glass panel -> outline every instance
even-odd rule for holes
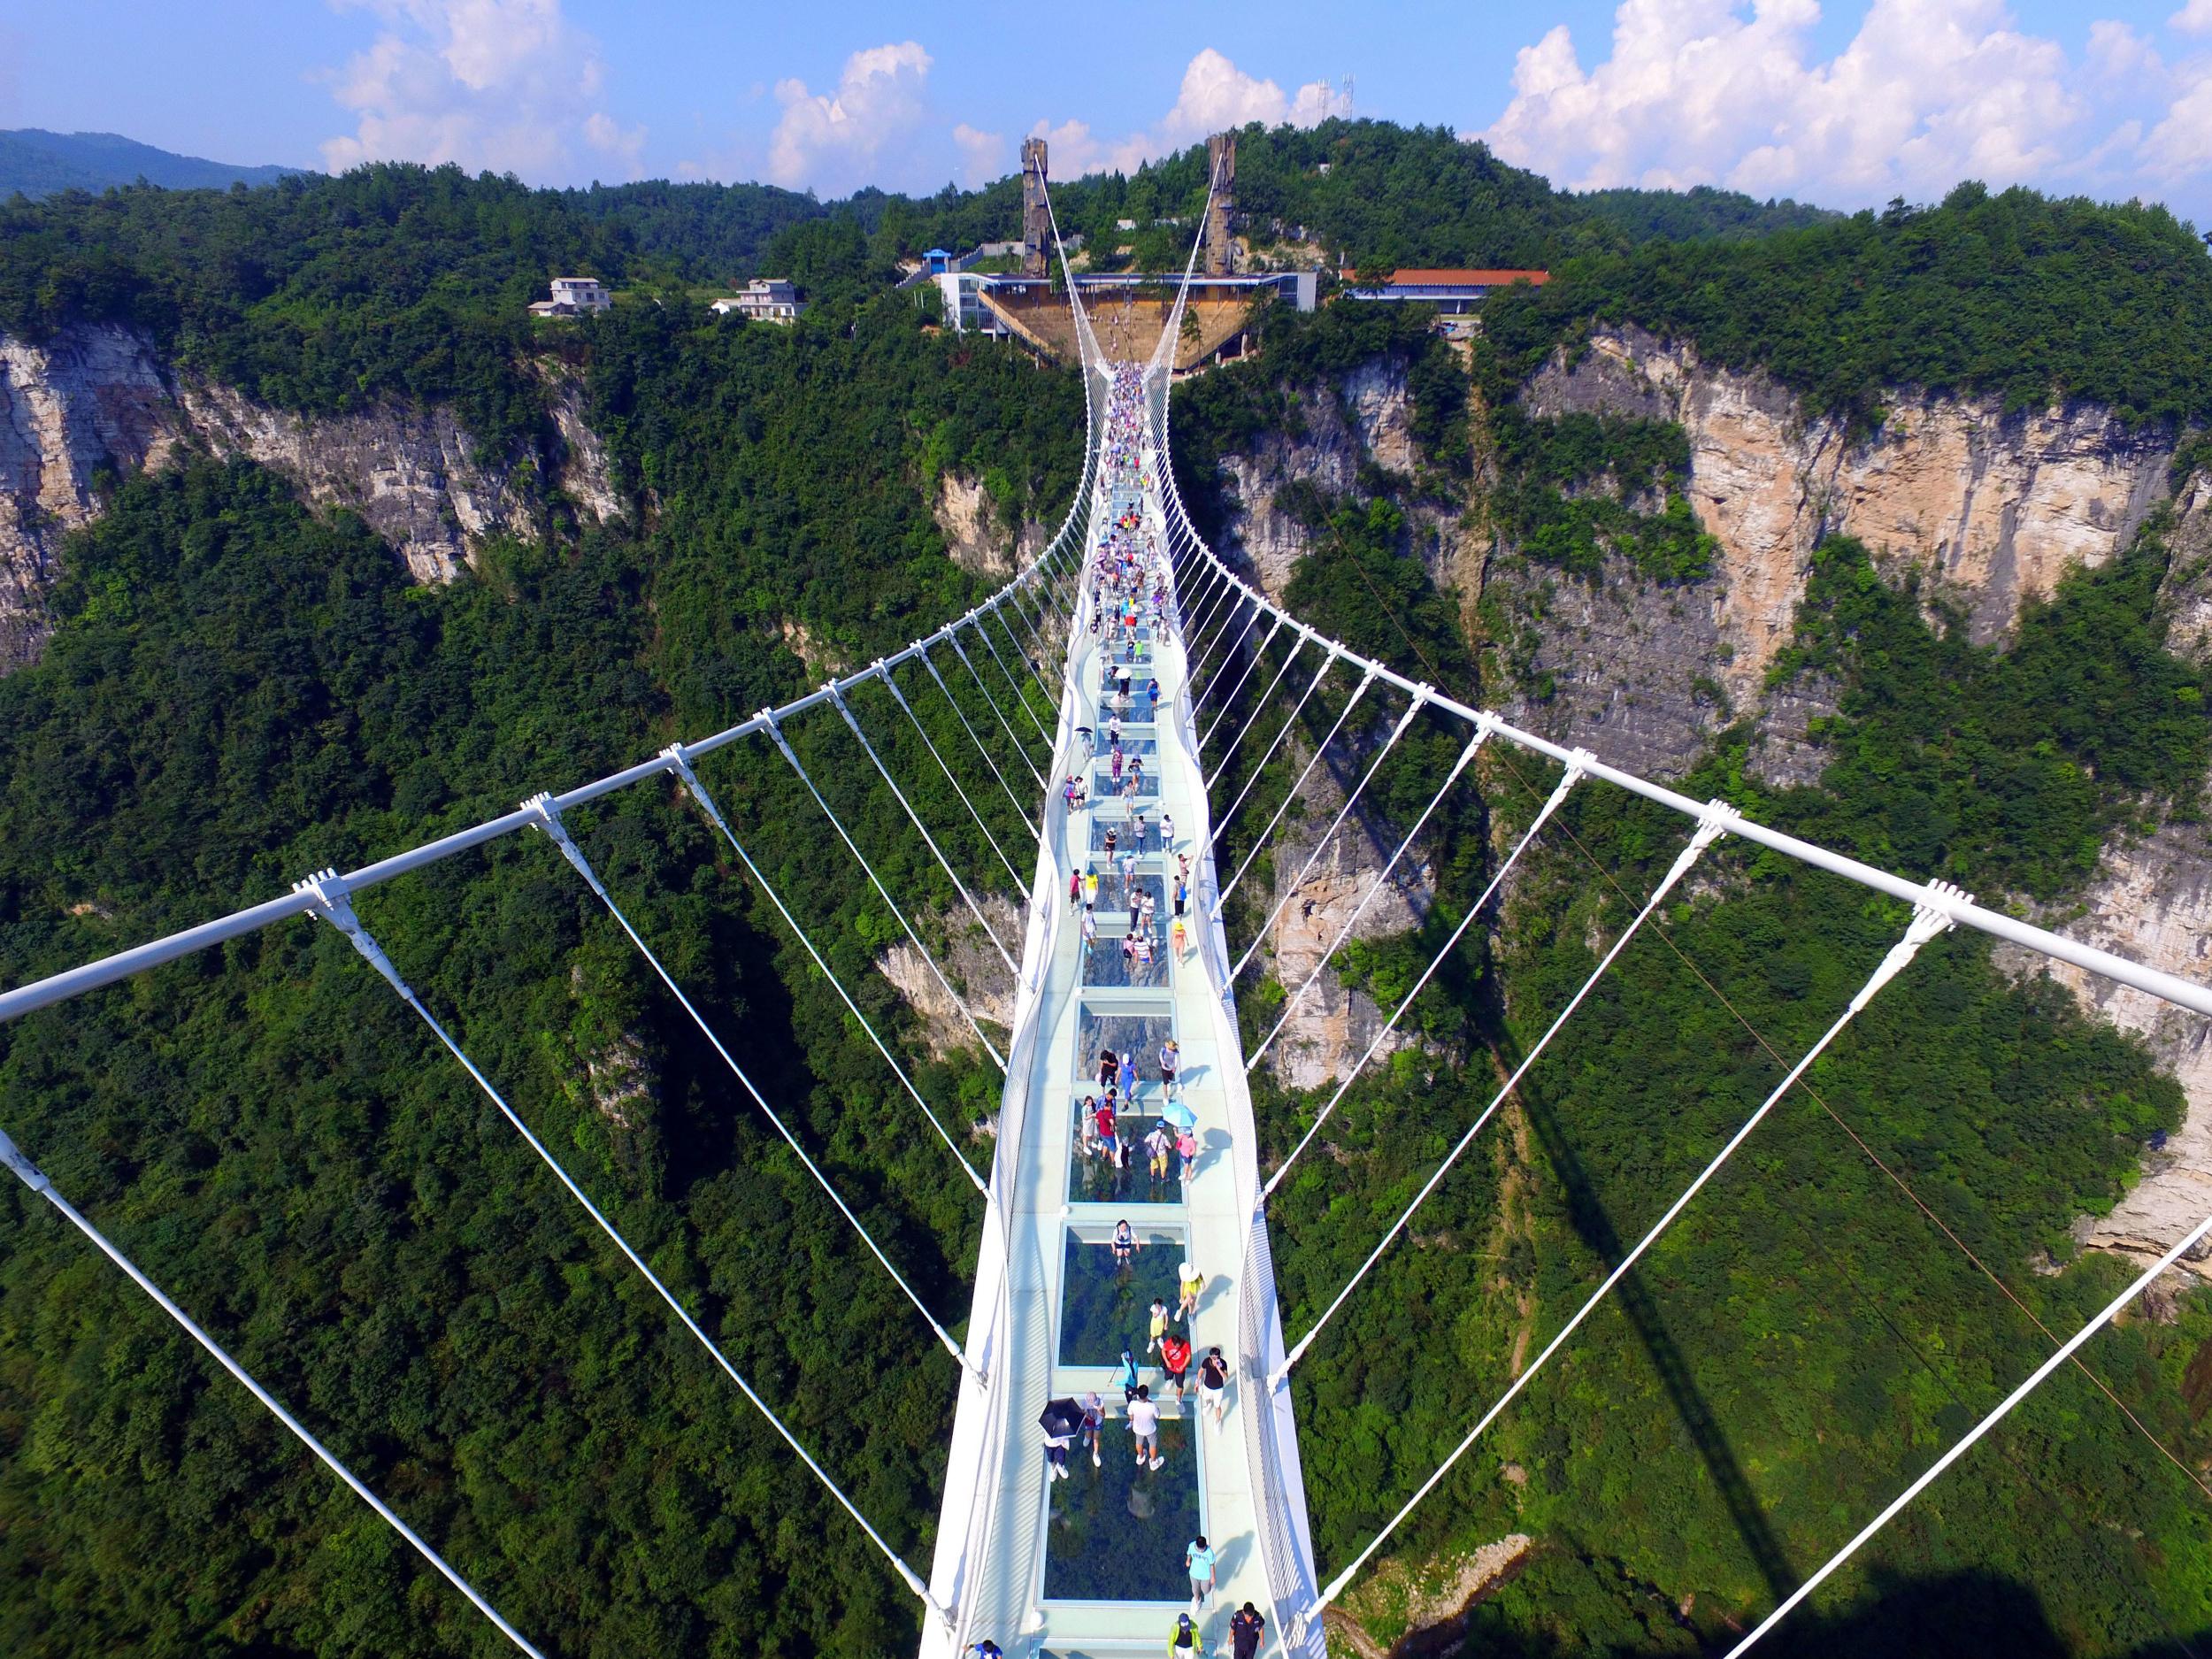
[[[1179,1159],[1170,1147],[1165,1160],[1166,1177],[1155,1179],[1147,1138],[1161,1120],[1139,1111],[1126,1111],[1118,1114],[1119,1155],[1110,1157],[1099,1142],[1084,1139],[1087,1116],[1081,1097],[1073,1103],[1077,1129],[1071,1146],[1070,1199],[1080,1202],[1147,1204],[1179,1202],[1182,1199]]]
[[[1141,1072],[1147,1064],[1156,1064],[1158,1048],[1172,1033],[1171,1018],[1164,1011],[1103,1010],[1086,1004],[1080,1011],[1076,1065],[1077,1073],[1087,1080],[1095,1077],[1101,1050],[1110,1048],[1118,1056],[1129,1056],[1137,1061]]]
[[[1052,1483],[1042,1596],[1048,1601],[1120,1601],[1187,1603],[1190,1593],[1184,1551],[1202,1529],[1194,1423],[1187,1419],[1163,1419],[1159,1426],[1160,1470],[1137,1469],[1118,1392],[1109,1402],[1116,1415],[1101,1432],[1100,1466],[1093,1467],[1088,1448],[1079,1442],[1070,1451],[1070,1479]],[[1163,1649],[1172,1611],[1163,1618],[1161,1639],[1147,1651]]]
[[[1083,961],[1081,982],[1084,986],[1113,988],[1164,988],[1169,985],[1168,949],[1155,938],[1151,941],[1151,961],[1142,961],[1135,949],[1125,955],[1125,935],[1119,933],[1102,933],[1087,949]]]
[[[1149,1337],[1149,1307],[1156,1298],[1172,1310],[1179,1302],[1178,1273],[1186,1240],[1181,1228],[1131,1218],[1137,1247],[1128,1263],[1115,1261],[1110,1223],[1066,1228],[1059,1356],[1062,1364],[1115,1367],[1125,1349],[1145,1364]],[[1154,1363],[1143,1379],[1158,1391],[1164,1379]]]

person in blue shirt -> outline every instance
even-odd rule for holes
[[[1156,710],[1162,694],[1159,683],[1155,677],[1148,681],[1146,693],[1154,717],[1156,720]]]

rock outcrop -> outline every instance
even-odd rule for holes
[[[1418,846],[1408,849],[1385,881],[1382,873],[1397,845],[1397,836],[1371,821],[1358,805],[1323,840],[1345,804],[1344,778],[1363,776],[1371,756],[1361,755],[1333,773],[1329,766],[1314,766],[1299,792],[1304,814],[1286,820],[1273,840],[1274,882],[1268,898],[1271,918],[1264,950],[1272,976],[1290,994],[1312,982],[1294,1004],[1266,1059],[1278,1078],[1293,1089],[1317,1088],[1344,1075],[1383,1033],[1387,1016],[1365,992],[1348,988],[1325,964],[1326,955],[1348,920],[1357,915],[1348,938],[1364,941],[1389,937],[1420,925],[1434,895],[1433,871]],[[1395,1030],[1384,1037],[1372,1064],[1409,1046],[1410,1038]],[[1293,754],[1288,764],[1302,768],[1305,757]]]
[[[35,658],[47,634],[44,602],[61,536],[99,517],[98,474],[158,469],[187,453],[246,457],[288,477],[311,505],[353,510],[395,547],[419,581],[449,580],[476,549],[495,537],[539,538],[543,509],[521,480],[530,469],[552,477],[581,511],[603,523],[625,511],[610,482],[603,449],[583,419],[580,384],[548,366],[549,405],[560,441],[546,457],[526,449],[488,462],[450,408],[389,402],[352,415],[308,416],[267,407],[224,385],[166,373],[145,336],[116,325],[76,325],[40,343],[0,335],[0,672]]]
[[[923,937],[944,941],[938,961],[943,979],[909,940],[892,943],[878,959],[877,967],[921,1018],[923,1043],[939,1058],[975,1048],[975,1037],[961,1002],[984,1025],[1010,1029],[1018,987],[997,949],[984,936],[964,904],[949,911],[913,918]],[[1025,921],[1018,908],[1001,894],[987,894],[977,900],[993,935],[1018,960]]]
[[[94,520],[101,509],[95,481],[101,472],[160,465],[177,441],[175,415],[163,376],[145,340],[119,326],[76,328],[39,345],[0,334],[0,672],[35,659],[49,632],[44,603],[62,535]]]
[[[1524,406],[1540,419],[1575,411],[1671,420],[1684,427],[1692,454],[1685,491],[1701,525],[1719,544],[1716,568],[1706,580],[1668,588],[1609,565],[1600,590],[1506,555],[1491,570],[1517,609],[1538,615],[1533,651],[1525,655],[1513,710],[1553,736],[1587,744],[1606,758],[1647,772],[1678,771],[1723,723],[1766,707],[1768,671],[1792,634],[1813,548],[1832,534],[1858,537],[1881,559],[1916,564],[1967,612],[1971,636],[1983,643],[2004,637],[2027,600],[2047,595],[2066,569],[2103,564],[2125,545],[2167,491],[2173,434],[2129,428],[2101,407],[2065,405],[2008,414],[1996,396],[1954,397],[1896,391],[1880,429],[1859,435],[1837,419],[1807,413],[1794,394],[1762,372],[1742,373],[1702,364],[1693,349],[1625,327],[1598,330],[1582,349],[1559,354],[1524,388]],[[1800,731],[1819,690],[1797,687],[1791,721]],[[1770,757],[1785,778],[1802,772],[1804,756],[1795,753]]]

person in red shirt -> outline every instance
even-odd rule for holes
[[[1167,1379],[1175,1385],[1179,1402],[1184,1398],[1187,1391],[1187,1372],[1191,1360],[1192,1349],[1189,1341],[1171,1333],[1162,1336],[1160,1348],[1163,1366]]]

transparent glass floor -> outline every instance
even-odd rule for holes
[[[1125,935],[1118,932],[1110,936],[1103,932],[1085,951],[1081,982],[1084,986],[1109,988],[1165,988],[1169,983],[1169,948],[1154,938],[1152,960],[1147,964],[1134,949],[1125,955]]]
[[[1089,1449],[1079,1442],[1070,1450],[1070,1479],[1051,1484],[1042,1596],[1047,1601],[1117,1601],[1187,1602],[1189,1589],[1184,1550],[1202,1528],[1194,1420],[1162,1418],[1159,1430],[1160,1470],[1136,1468],[1133,1443],[1116,1390],[1109,1407],[1118,1414],[1105,1424],[1100,1438],[1100,1464],[1094,1467]],[[1171,1610],[1163,1617],[1161,1647],[1174,1618]]]
[[[1178,1277],[1187,1235],[1180,1225],[1146,1220],[1129,1217],[1138,1246],[1129,1263],[1116,1262],[1110,1244],[1114,1225],[1108,1221],[1065,1227],[1059,1361],[1064,1365],[1115,1367],[1125,1349],[1144,1363],[1148,1340],[1150,1303],[1156,1299],[1173,1310],[1179,1294]],[[1163,1380],[1155,1363],[1145,1379],[1157,1392]]]
[[[1086,1096],[1076,1098],[1071,1108],[1078,1116],[1071,1148],[1068,1197],[1076,1202],[1146,1204],[1180,1202],[1183,1195],[1178,1171],[1179,1161],[1170,1148],[1165,1179],[1156,1179],[1151,1173],[1146,1139],[1161,1121],[1156,1113],[1133,1110],[1118,1113],[1117,1122],[1122,1152],[1118,1161],[1099,1147],[1086,1148],[1083,1132]],[[1158,1106],[1156,1081],[1139,1087],[1139,1105]]]

